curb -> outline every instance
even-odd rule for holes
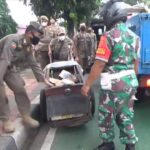
[[[0,147],[0,150],[10,150],[10,146],[11,148],[11,150],[21,150],[23,147],[29,135],[33,133],[33,132],[37,132],[37,129],[33,129],[25,127],[22,123],[21,120],[21,118],[17,118],[15,122],[16,126],[16,129],[14,133],[10,134],[4,134],[0,135],[0,145],[2,145],[2,147]],[[39,116],[40,112],[39,105],[40,101],[39,98],[39,94],[31,103],[31,116],[36,119],[39,120],[40,120],[40,114]]]

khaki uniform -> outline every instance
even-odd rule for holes
[[[14,92],[16,102],[18,106],[18,108],[21,114],[29,114],[30,112],[30,101],[28,96],[24,87],[25,84],[23,80],[17,71],[15,65],[17,61],[26,58],[25,60],[28,62],[38,82],[44,82],[44,77],[43,73],[41,69],[37,64],[33,56],[33,55],[30,42],[29,44],[24,37],[24,35],[13,34],[5,37],[0,40],[0,71],[1,69],[0,76],[0,119],[8,119],[10,111],[9,113],[8,99],[6,95],[4,83],[5,82],[10,89]]]
[[[97,48],[97,41],[96,34],[92,32],[93,33],[89,33],[91,37],[92,41],[92,55],[94,59],[95,55]]]
[[[72,50],[73,42],[69,37],[67,37],[63,40],[65,41],[60,41],[58,38],[58,37],[54,39],[50,42],[50,46],[52,51],[52,57],[53,61],[57,61],[70,60],[73,56]]]
[[[80,33],[76,34],[73,39],[74,43],[74,51],[76,56],[78,56],[80,65],[82,66],[85,71],[88,67],[88,59],[91,57],[92,53],[92,40],[90,34],[85,32],[82,33],[81,31]]]
[[[42,39],[40,41],[36,48],[37,50],[37,57],[39,58],[37,58],[40,63],[42,69],[44,69],[46,65],[50,63],[49,58],[48,52],[48,48],[50,41],[56,37],[57,37],[58,29],[60,27],[56,26],[50,26],[52,25],[48,26],[44,29],[44,35]]]

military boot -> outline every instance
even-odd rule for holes
[[[126,144],[126,146],[125,150],[135,150],[135,144]]]
[[[40,125],[38,121],[32,118],[31,116],[27,115],[22,115],[22,120],[24,124],[32,128],[36,128],[40,126],[38,125]]]
[[[8,119],[9,120],[4,120],[2,125],[3,129],[4,132],[7,133],[11,133],[15,131],[15,127],[13,122],[12,121]]]
[[[93,150],[115,150],[115,146],[113,142],[105,143],[105,142],[100,145],[95,149]]]

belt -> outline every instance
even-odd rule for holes
[[[111,79],[118,79],[123,77],[126,76],[133,74],[135,74],[135,71],[133,70],[126,70],[116,73],[110,74],[112,73],[101,73],[101,78],[104,78],[109,77]]]

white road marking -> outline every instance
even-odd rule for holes
[[[50,150],[54,139],[55,135],[57,129],[55,128],[49,128],[49,131],[42,146],[41,149],[42,150]]]

